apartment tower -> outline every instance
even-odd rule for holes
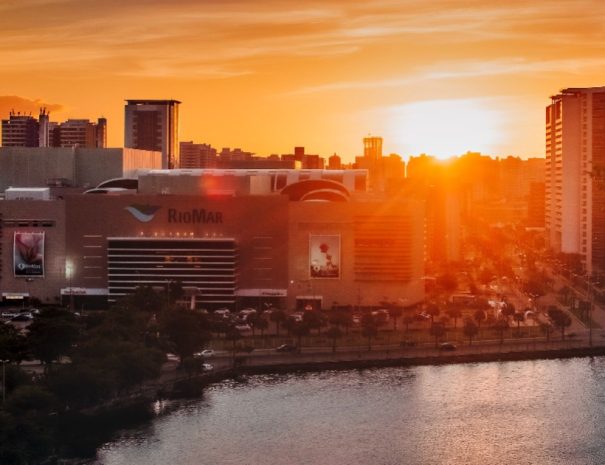
[[[605,87],[593,88],[568,88],[551,97],[552,103],[546,107],[546,153],[545,224],[549,245],[556,252],[579,255],[588,274],[604,270],[605,261]]]
[[[179,156],[178,125],[179,100],[126,100],[125,111],[125,147],[156,151],[162,152],[162,169],[172,169],[180,167]]]

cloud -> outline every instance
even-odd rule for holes
[[[29,99],[17,96],[0,96],[0,117],[4,118],[8,118],[9,114],[13,110],[22,114],[31,114],[36,117],[38,116],[40,108],[45,108],[51,112],[60,111],[64,109],[63,105],[54,103],[47,103],[40,99]]]
[[[537,47],[545,48],[554,45],[585,45],[596,54],[602,54],[605,33],[600,25],[605,19],[602,0],[575,0],[572,11],[566,1],[538,0],[531,3],[511,0],[505,4],[496,1],[438,0],[433,2],[372,0],[361,2],[338,0],[300,2],[277,0],[254,4],[247,1],[140,0],[95,2],[88,0],[24,0],[8,3],[0,25],[5,32],[0,47],[0,62],[10,63],[13,70],[86,68],[102,74],[170,77],[230,77],[257,72],[263,67],[256,60],[264,59],[275,60],[291,57],[333,57],[353,55],[373,46],[401,49],[404,56],[422,44],[441,44],[444,50],[455,44],[473,44],[483,48],[488,40],[501,49],[507,43],[515,43],[515,51],[521,58]]]
[[[409,73],[405,76],[386,79],[374,79],[358,81],[343,81],[331,82],[299,88],[287,94],[289,95],[302,95],[326,92],[394,88],[403,87],[431,81],[440,81],[479,78],[489,76],[518,75],[530,75],[534,76],[545,73],[576,74],[591,69],[605,68],[605,58],[580,57],[567,59],[535,61],[519,58],[512,58],[496,60],[464,61],[460,62],[444,62]]]

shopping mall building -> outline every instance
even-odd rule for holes
[[[0,201],[0,287],[4,303],[35,297],[48,304],[70,299],[79,308],[103,308],[142,285],[165,289],[174,280],[182,285],[188,303],[199,308],[279,306],[283,308],[330,307],[334,305],[377,306],[385,300],[410,305],[423,299],[424,213],[422,205],[409,199],[376,197],[365,191],[366,171],[282,170],[156,170],[142,175],[136,180],[115,179],[100,185],[88,193],[55,195],[47,199],[28,198],[27,192]]]

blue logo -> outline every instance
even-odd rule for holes
[[[160,206],[142,205],[132,205],[124,208],[134,216],[138,221],[143,222],[147,222],[151,221],[154,217],[156,212],[161,208]]]

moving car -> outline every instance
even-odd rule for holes
[[[215,353],[214,350],[210,349],[204,349],[203,351],[197,352],[193,354],[194,358],[208,358],[214,356]]]
[[[448,342],[444,342],[439,345],[439,350],[444,351],[455,351],[457,348],[455,344]]]
[[[275,349],[278,352],[295,352],[297,349],[297,347],[293,345],[287,344],[283,344],[281,345]]]

